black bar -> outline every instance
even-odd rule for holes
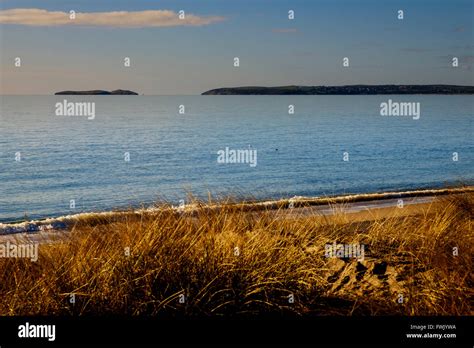
[[[360,345],[374,344],[430,346],[442,344],[451,346],[460,345],[471,347],[474,341],[474,317],[408,317],[383,316],[379,317],[319,317],[286,319],[282,318],[248,319],[174,319],[110,317],[0,317],[0,348],[6,348],[20,344],[40,346],[67,344],[120,344],[124,345],[155,344],[204,345],[215,344],[221,346],[236,344],[264,344],[293,346],[305,344],[314,345]],[[55,325],[55,339],[52,343],[46,338],[18,338],[19,326],[28,323],[38,325]],[[407,334],[425,333],[456,334],[456,338],[407,338]],[[455,325],[455,328],[443,329],[435,325]],[[421,332],[419,328],[424,325],[425,329]],[[417,329],[411,325],[418,325]],[[427,325],[434,325],[431,329]]]

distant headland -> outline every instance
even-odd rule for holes
[[[235,87],[212,89],[201,94],[203,95],[367,95],[390,94],[474,94],[474,86],[444,85],[346,85],[342,86],[296,86],[264,87],[253,86],[245,87]]]
[[[55,95],[138,95],[138,93],[128,90],[123,90],[119,89],[117,90],[111,91],[99,90],[79,91],[64,91],[56,92]]]

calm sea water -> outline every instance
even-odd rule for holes
[[[474,179],[474,155],[473,134],[474,96],[391,96],[63,96],[2,96],[0,111],[0,221],[10,221],[27,217],[36,218],[151,204],[161,197],[177,203],[189,193],[206,198],[208,191],[217,196],[229,194],[263,199],[304,195],[312,196],[435,187],[458,182],[472,183]],[[421,102],[421,117],[417,120],[407,117],[380,117],[380,103],[388,100]],[[65,100],[96,102],[96,118],[55,116],[55,103]],[[218,164],[216,152],[224,148],[257,150],[257,167],[246,164]],[[288,115],[288,104],[295,104],[295,115]],[[180,104],[185,105],[185,114],[177,113]],[[349,161],[343,161],[343,152],[349,153]],[[453,161],[453,152],[459,153],[459,161]],[[130,153],[130,162],[125,161],[125,152]],[[76,208],[70,209],[71,199],[75,200]],[[19,162],[15,157],[18,152],[22,155]]]

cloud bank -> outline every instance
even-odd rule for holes
[[[185,26],[205,26],[225,20],[225,17],[215,16],[201,16],[185,13],[184,19],[179,18],[179,13],[168,10],[124,11],[100,12],[79,12],[75,13],[75,19],[70,19],[70,12],[51,11],[40,9],[9,9],[0,11],[0,24],[11,24],[33,26],[62,26],[66,25],[85,26],[104,27],[127,28],[162,27]]]

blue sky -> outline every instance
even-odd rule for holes
[[[49,11],[88,13],[117,11],[178,10],[201,17],[223,17],[224,19],[206,25],[157,27],[149,26],[135,28],[116,26],[72,25],[38,26],[19,24],[0,24],[1,51],[0,56],[1,94],[51,94],[58,90],[73,89],[131,89],[144,94],[198,94],[212,88],[248,85],[330,85],[353,84],[423,84],[434,83],[472,85],[474,80],[473,0],[400,0],[396,1],[354,0],[251,0],[124,1],[120,0],[84,1],[41,1],[3,0],[0,6],[1,11],[13,9],[41,9]],[[459,68],[450,67],[452,56],[459,57]],[[350,57],[350,67],[345,69],[342,65],[342,57]],[[131,68],[123,67],[123,57],[131,57]],[[21,58],[22,66],[17,69],[14,65],[15,56]],[[233,68],[233,57],[239,57],[241,66]],[[295,20],[288,20],[289,9],[295,10]],[[404,10],[404,20],[397,20],[398,9]]]

